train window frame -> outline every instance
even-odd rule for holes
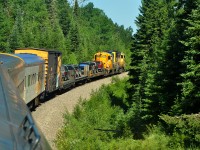
[[[24,79],[25,83],[24,81],[24,87],[27,87],[26,82],[27,84],[26,77],[25,75]]]
[[[41,74],[40,76],[41,72],[38,72],[38,82],[40,82],[40,78]]]
[[[31,74],[31,85],[33,85],[33,74]]]
[[[32,81],[31,85],[35,84],[34,83],[34,74],[32,74]]]
[[[31,75],[28,75],[28,88],[30,85],[31,79]]]

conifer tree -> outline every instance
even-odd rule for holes
[[[70,7],[67,1],[65,0],[58,0],[57,2],[58,10],[58,14],[59,22],[63,32],[63,33],[66,38],[69,33],[70,27],[70,22],[71,22],[69,14],[70,10]]]
[[[58,14],[57,14],[58,12],[57,5],[56,1],[52,0],[50,0],[46,2],[47,4],[47,6],[49,14],[50,24],[51,29],[50,27],[50,33],[49,46],[48,48],[52,49],[56,49],[62,51],[64,51],[66,49],[65,42],[65,38],[63,32],[59,23]]]
[[[9,39],[9,47],[10,47],[12,51],[16,49],[17,48],[24,47],[22,32],[23,33],[24,26],[23,21],[23,15],[22,11],[18,5],[17,7],[17,12],[13,27],[12,31],[11,32]]]
[[[151,1],[142,0],[142,6],[140,9],[140,14],[136,22],[139,28],[137,32],[134,36],[134,42],[132,50],[132,68],[130,72],[131,77],[129,82],[132,82],[132,87],[129,92],[133,90],[133,95],[130,96],[134,104],[134,108],[136,104],[138,109],[139,107],[140,115],[144,122],[148,123],[156,121],[158,119],[158,115],[161,113],[160,104],[162,99],[159,97],[161,96],[159,91],[161,87],[162,78],[160,77],[162,74],[161,65],[163,60],[164,54],[162,47],[162,43],[167,27],[167,22],[168,17],[167,10],[167,3],[161,0],[157,1],[149,0]]]
[[[79,60],[80,56],[79,58],[81,52],[80,51],[80,45],[79,30],[78,26],[79,22],[79,8],[78,1],[76,0],[74,2],[73,11],[72,22],[70,30],[69,38],[70,38],[71,51],[74,53],[75,53],[76,56]]]
[[[181,1],[177,2],[176,3],[174,11],[174,22],[170,28],[168,36],[168,38],[166,50],[165,61],[164,78],[166,82],[163,85],[163,89],[164,93],[163,94],[165,97],[165,101],[162,106],[167,106],[168,111],[170,111],[172,115],[175,115],[180,114],[180,110],[176,108],[180,105],[179,104],[181,99],[181,88],[180,83],[182,83],[182,79],[181,74],[185,72],[186,67],[185,64],[181,63],[184,57],[186,49],[188,48],[180,41],[184,41],[186,38],[185,34],[184,36],[184,31],[185,31],[188,25],[188,23],[184,20],[188,19],[189,15],[190,15],[192,10],[196,7],[194,1],[193,0],[189,0],[185,1]]]
[[[200,4],[199,6],[200,2],[199,0],[195,3],[198,7],[192,11],[192,13],[187,22],[189,25],[186,31],[185,32],[185,36],[189,37],[184,41],[183,42],[187,49],[183,60],[182,63],[187,67],[185,72],[182,74],[183,80],[182,84],[181,82],[182,87],[182,91],[181,104],[179,104],[179,110],[180,108],[182,113],[198,113],[200,110],[199,105],[200,107],[200,33]]]

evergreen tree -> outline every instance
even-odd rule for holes
[[[63,32],[63,33],[66,38],[69,33],[70,27],[70,20],[71,22],[69,14],[70,8],[70,7],[67,1],[65,0],[58,0],[57,2],[58,10],[58,14],[59,22]]]
[[[78,28],[76,24],[74,24],[73,26],[72,24],[70,31],[70,36],[69,34],[71,41],[71,51],[74,52],[78,53],[79,49],[79,42],[80,44],[79,35]]]
[[[75,0],[74,3],[73,12],[73,16],[77,19],[79,16],[79,9],[78,0]]]
[[[169,31],[167,44],[166,48],[166,52],[164,60],[165,60],[164,78],[166,82],[163,85],[163,89],[164,93],[163,94],[165,97],[165,101],[163,104],[163,106],[171,107],[170,111],[172,115],[175,115],[180,114],[180,110],[176,108],[179,107],[180,102],[181,98],[181,88],[180,83],[182,83],[182,79],[181,75],[184,71],[185,73],[186,66],[182,63],[180,62],[183,60],[187,47],[180,41],[184,41],[186,38],[185,34],[184,36],[184,31],[185,31],[188,25],[188,23],[184,20],[189,18],[189,14],[190,16],[192,10],[196,7],[194,1],[192,0],[188,0],[186,1],[180,1],[176,3],[174,11],[174,23],[171,27]]]
[[[52,49],[56,49],[61,51],[61,52],[65,50],[66,49],[65,42],[65,38],[63,32],[59,23],[58,14],[57,14],[58,12],[57,5],[56,1],[52,0],[48,0],[50,1],[46,1],[48,10],[49,11],[50,27],[51,27],[50,32],[50,37],[48,45],[49,46],[48,48]]]
[[[187,22],[189,25],[186,31],[185,32],[185,36],[189,37],[183,42],[184,44],[187,48],[183,62],[183,63],[186,67],[187,65],[186,72],[182,74],[183,80],[182,84],[181,82],[182,88],[182,96],[181,103],[179,107],[180,108],[182,113],[198,113],[200,110],[199,105],[200,107],[200,39],[200,11],[200,2],[199,0],[195,3],[198,7],[192,11],[192,13]]]
[[[79,30],[78,26],[79,22],[79,8],[78,1],[76,0],[74,2],[73,11],[72,22],[70,30],[69,39],[70,37],[71,52],[73,52],[76,56],[78,59],[82,56],[80,56],[81,54],[80,49],[80,45]],[[74,57],[73,58],[74,60]]]
[[[24,46],[22,33],[23,33],[24,26],[22,25],[24,25],[23,22],[23,15],[22,11],[18,5],[17,7],[17,13],[13,27],[13,28],[10,35],[9,40],[9,47],[10,47],[12,51],[16,49],[17,48],[25,47]]]
[[[167,22],[168,17],[167,8],[167,3],[161,0],[157,1],[152,0],[148,1],[142,0],[142,6],[140,9],[140,14],[136,22],[139,28],[137,32],[134,36],[134,42],[132,50],[132,58],[130,74],[131,75],[130,82],[133,84],[129,92],[131,95],[130,97],[133,102],[134,107],[138,108],[140,112],[140,116],[147,124],[151,122],[155,122],[158,118],[158,116],[161,112],[160,105],[162,99],[159,97],[161,96],[160,91],[162,79],[161,76],[162,72],[160,68],[163,60],[164,54],[162,47],[162,43],[165,33],[167,29]],[[130,93],[131,90],[134,93]]]

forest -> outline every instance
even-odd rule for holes
[[[59,132],[56,144],[59,149],[139,149],[143,150],[168,149],[200,149],[200,63],[200,0],[141,0],[140,12],[135,21],[138,28],[136,33],[132,37],[129,77],[121,81],[117,78],[113,78],[112,84],[108,86],[104,86],[98,91],[92,95],[89,101],[80,100],[80,104],[75,109],[73,114],[65,114],[66,123],[64,128]]]
[[[11,53],[17,48],[28,48],[26,47],[58,50],[62,52],[62,60],[63,64],[76,64],[80,62],[92,60],[95,52],[105,50],[116,50],[124,52],[128,56],[130,56],[130,49],[132,32],[132,28],[125,29],[123,25],[119,25],[106,16],[106,14],[101,10],[94,7],[93,3],[87,3],[83,1],[74,0],[71,4],[66,0],[0,0],[0,51]]]

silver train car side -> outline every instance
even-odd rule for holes
[[[45,90],[45,61],[41,58],[36,55],[32,54],[16,54],[16,56],[17,56],[24,60],[25,64],[25,68],[24,85],[24,93],[23,98],[25,102],[25,103],[30,105],[35,106],[39,104],[39,99]]]
[[[0,111],[0,125],[1,129],[0,132],[0,149],[4,150],[45,150],[51,149],[45,138],[41,132],[36,125],[29,110],[27,106],[20,96],[24,94],[24,88],[25,66],[25,62],[20,58],[14,55],[6,54],[0,54]]]
[[[18,57],[11,54],[1,53],[0,54],[0,63],[8,69],[8,72],[13,81],[15,85],[19,91],[21,97],[22,96],[23,98],[24,92],[24,66],[25,68],[24,63],[24,61]]]

